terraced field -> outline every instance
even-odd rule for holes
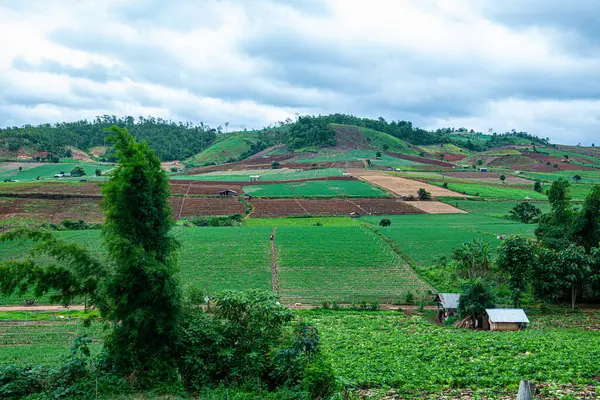
[[[455,214],[437,215],[427,214],[425,215],[412,215],[392,216],[388,217],[391,221],[391,227],[378,227],[381,217],[368,216],[359,218],[376,226],[379,231],[386,235],[416,264],[428,266],[434,264],[439,257],[450,257],[453,250],[463,243],[477,238],[491,243],[493,249],[500,243],[496,236],[519,234],[532,237],[536,225],[529,225],[514,221],[469,214]]]
[[[406,293],[411,292],[416,295],[422,295],[433,288],[419,278],[414,271],[402,260],[374,233],[363,227],[333,227],[319,226],[299,227],[283,226],[276,229],[276,236],[279,276],[280,294],[285,301],[316,302],[324,300],[333,300],[349,302],[363,300],[391,301],[405,299]]]
[[[472,214],[483,215],[493,217],[503,217],[508,216],[512,208],[520,202],[516,201],[497,201],[491,200],[481,201],[477,201],[458,199],[452,199],[449,198],[442,200],[446,203]],[[537,207],[544,213],[548,212],[550,209],[549,203],[541,201],[530,202]]]
[[[53,176],[61,171],[68,173],[76,166],[81,166],[87,174],[83,177],[73,178],[58,178],[62,181],[77,180],[85,179],[90,180],[104,180],[105,176],[99,178],[95,176],[95,169],[106,171],[115,167],[111,165],[106,165],[83,163],[47,163],[39,164],[35,163],[31,169],[27,163],[11,163],[7,166],[15,168],[8,168],[0,169],[0,181],[7,179],[22,181],[31,181],[35,182],[39,180],[56,180]],[[23,170],[19,172],[18,167],[23,166]]]
[[[282,197],[388,197],[391,195],[380,189],[372,186],[364,182],[352,180],[324,180],[320,181],[291,182],[279,184],[258,185],[244,186],[242,191],[256,197],[269,197],[273,198]]]
[[[253,169],[230,171],[218,171],[195,175],[175,175],[170,177],[171,180],[221,181],[242,182],[246,182],[250,181],[250,176],[260,176],[260,181],[274,181],[301,180],[315,178],[342,176],[343,170],[339,168],[330,168],[306,170],[284,168],[279,169]]]

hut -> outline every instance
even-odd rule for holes
[[[229,189],[225,189],[227,190],[219,191],[218,194],[220,196],[238,196],[237,192],[234,191]]]
[[[437,293],[435,300],[437,304],[438,313],[438,317],[441,323],[443,318],[452,316],[456,314],[460,298],[460,294],[456,293]]]
[[[488,329],[492,331],[498,331],[519,330],[527,328],[529,321],[523,309],[486,309],[486,315],[484,316],[483,327],[484,329]]]
[[[251,175],[250,177],[249,175],[249,179],[252,183],[252,181],[259,181],[260,179],[260,175]]]
[[[488,172],[488,168],[484,167],[483,167],[479,169],[481,173],[482,172]]]

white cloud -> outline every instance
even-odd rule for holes
[[[0,125],[6,125],[90,118],[101,114],[147,115],[219,125],[226,121],[238,126],[260,127],[298,113],[346,112],[363,116],[413,120],[417,124],[430,128],[453,125],[486,130],[492,125],[498,131],[515,128],[568,143],[591,143],[600,128],[600,51],[586,51],[593,28],[576,22],[586,18],[572,10],[564,18],[554,13],[542,21],[535,21],[535,8],[523,8],[523,19],[515,18],[514,2],[500,3],[490,0],[328,0],[323,2],[259,0],[188,1],[136,0],[25,0],[18,2],[0,0],[0,36],[3,40],[0,55]]]

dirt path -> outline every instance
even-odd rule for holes
[[[272,278],[272,289],[275,293],[279,294],[278,270],[277,261],[277,257],[275,244],[276,232],[277,227],[273,227],[271,237],[271,256]]]

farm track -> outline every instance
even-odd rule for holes
[[[273,227],[271,235],[271,256],[272,278],[272,290],[279,295],[279,286],[278,273],[277,256],[275,243],[276,237],[276,231],[277,227]]]

